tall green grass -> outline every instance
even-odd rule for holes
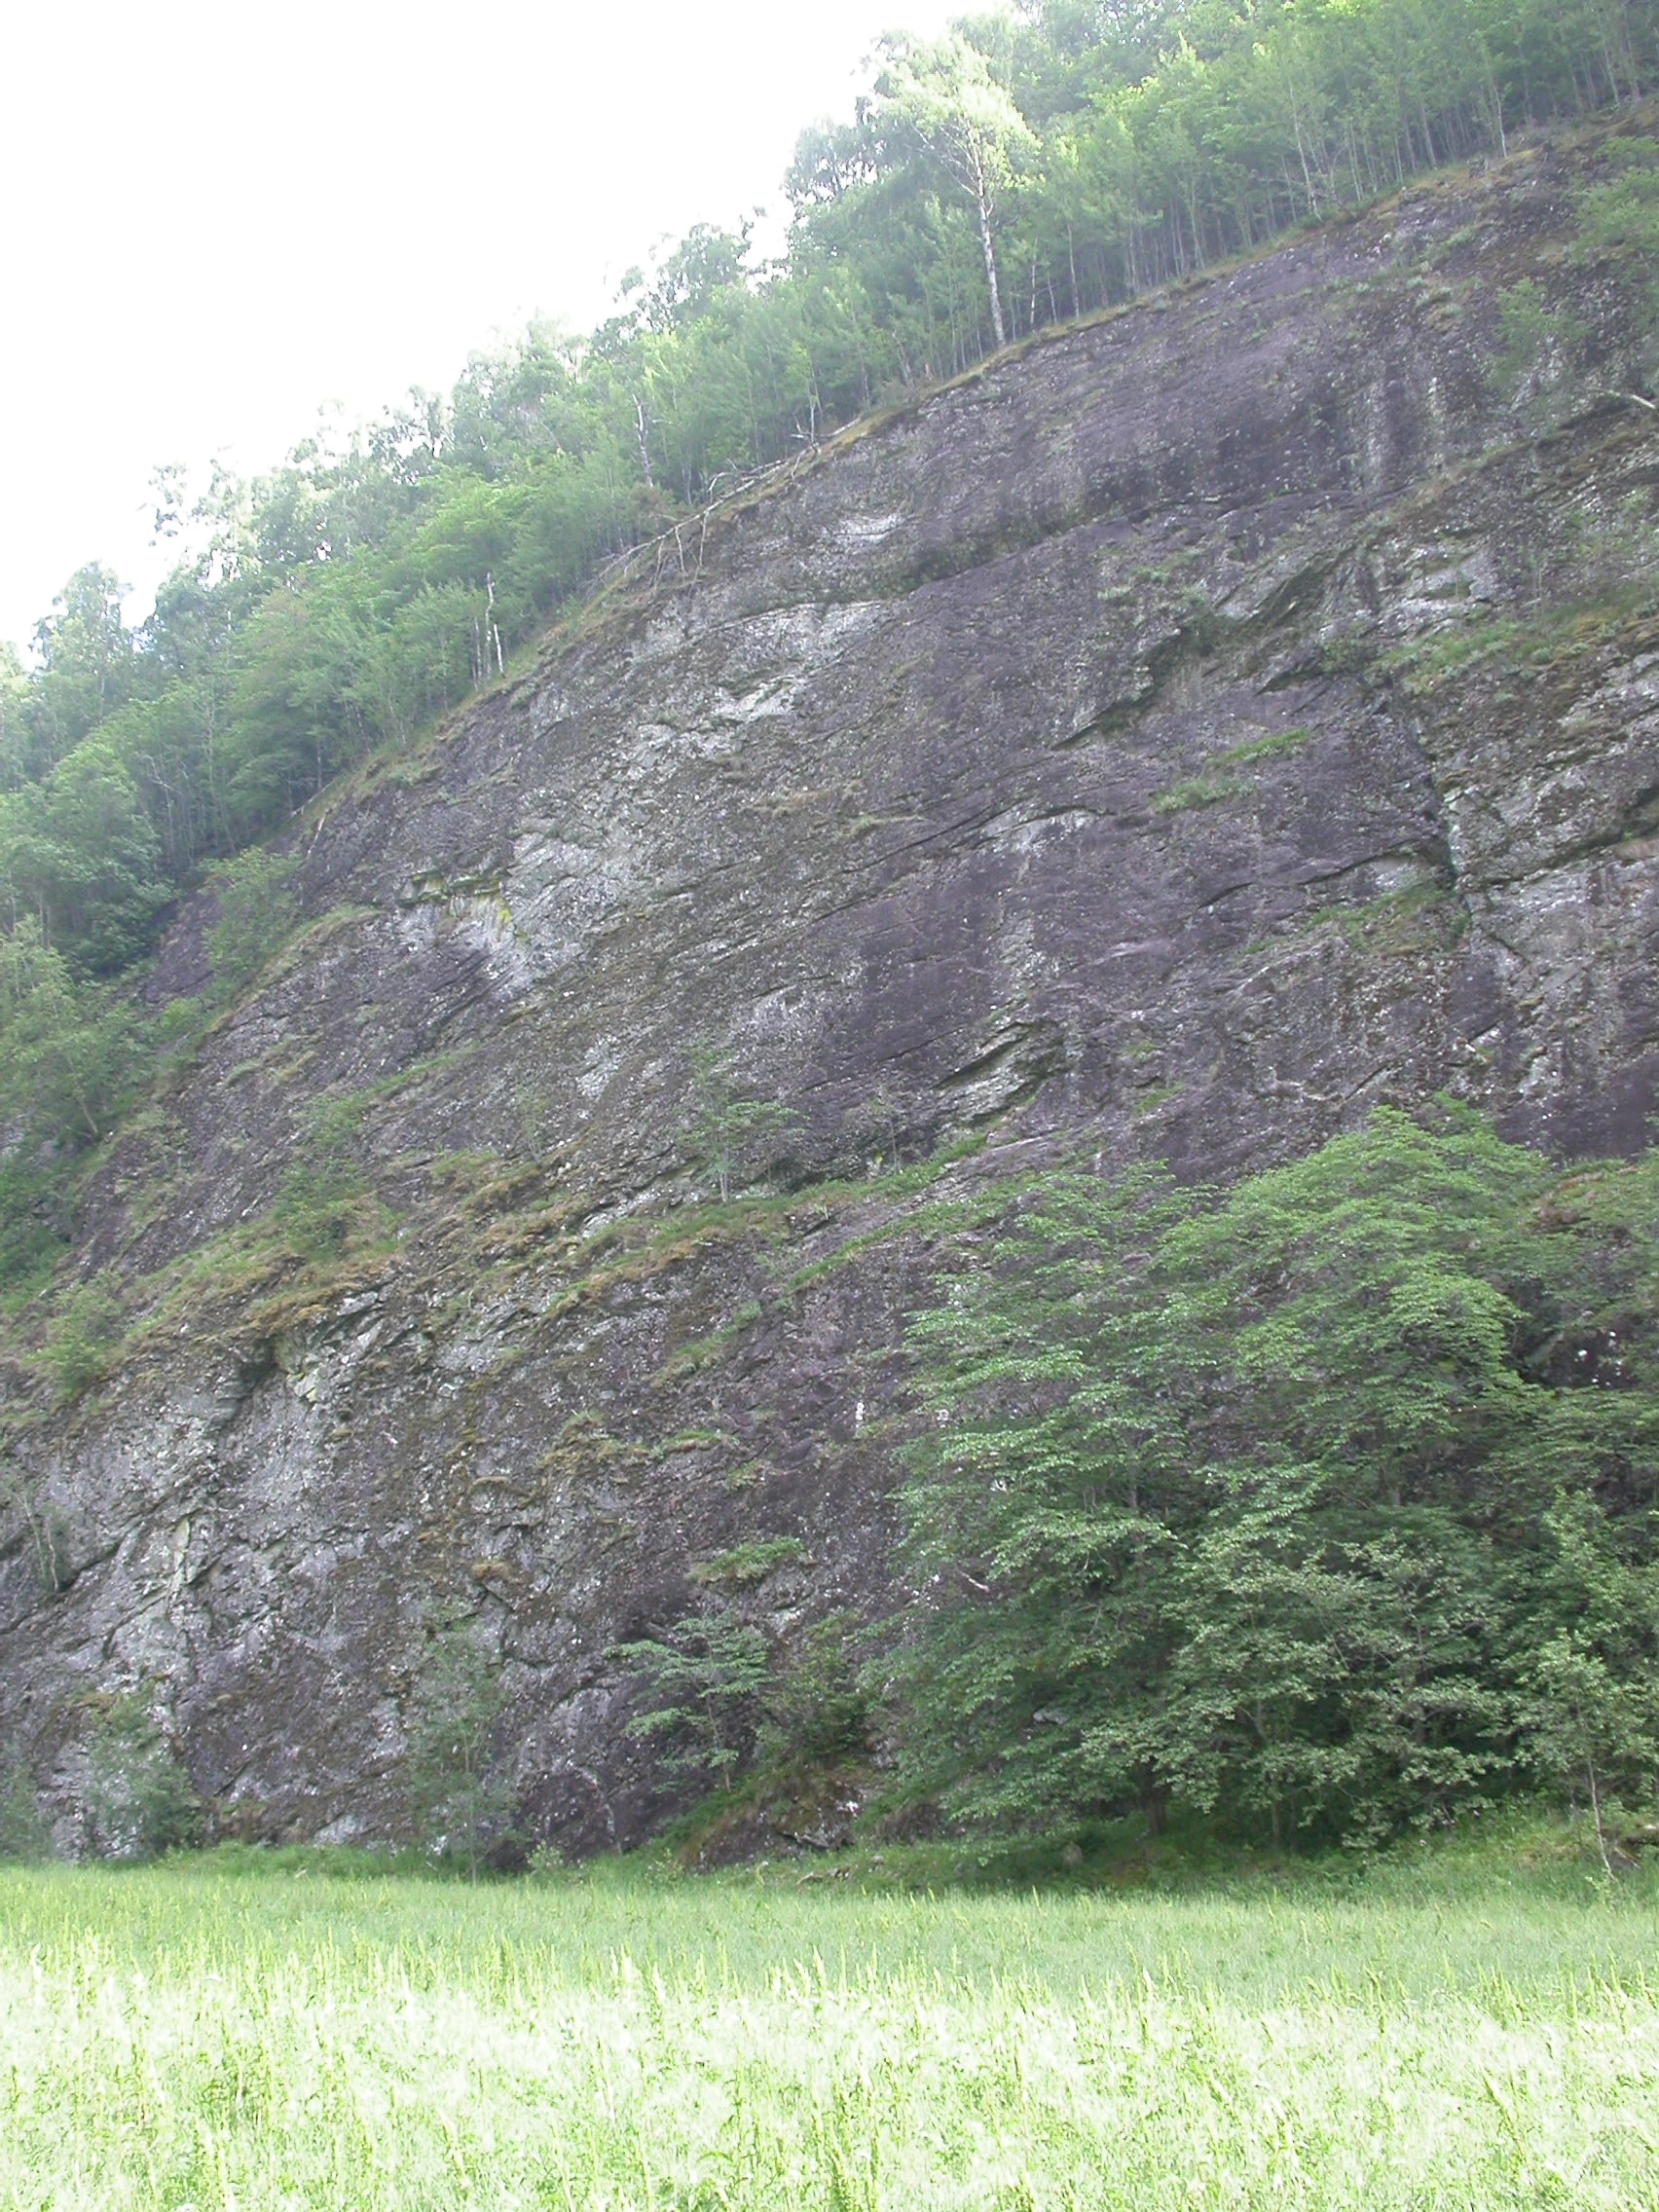
[[[1612,1894],[1579,1876],[1402,1875],[1235,1893],[928,1897],[798,1882],[798,1869],[671,1882],[624,1872],[467,1888],[435,1879],[350,1879],[312,1862],[243,1856],[124,1872],[56,1868],[0,1873],[0,2205],[194,2208],[530,2206],[664,2212],[1154,2206],[1659,2206],[1659,1889],[1644,1877]]]

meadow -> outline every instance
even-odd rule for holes
[[[309,2209],[556,2206],[567,2212],[677,2212],[1157,2206],[1659,2206],[1659,1882],[1643,1872],[1611,1889],[1571,1861],[1488,1850],[1390,1862],[1369,1872],[1152,1889],[915,1893],[868,1870],[803,1883],[799,1866],[687,1878],[659,1865],[468,1885],[297,1855],[218,1854],[128,1870],[60,1866],[0,1869],[0,2206]]]

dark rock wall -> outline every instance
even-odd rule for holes
[[[0,1722],[30,1754],[74,1847],[90,1699],[143,1677],[157,1686],[198,1786],[241,1833],[392,1833],[409,1690],[433,1606],[461,1606],[507,1664],[504,1746],[530,1825],[575,1848],[635,1838],[661,1807],[608,1646],[700,1602],[691,1567],[749,1537],[797,1535],[806,1552],[739,1598],[785,1643],[818,1612],[879,1598],[902,1381],[896,1346],[941,1215],[1012,1166],[1077,1150],[1222,1179],[1305,1150],[1380,1101],[1453,1091],[1561,1153],[1641,1145],[1653,1098],[1659,632],[1651,605],[1656,419],[1639,400],[1641,316],[1613,273],[1572,257],[1572,196],[1595,148],[1533,152],[1044,344],[834,447],[618,586],[574,638],[418,757],[376,762],[303,826],[305,933],[103,1175],[81,1265],[115,1269],[140,1320],[118,1377],[64,1414],[19,1369],[11,1399],[35,1420],[0,1571]],[[726,1054],[736,1086],[790,1109],[719,1203],[691,1075],[700,1049]],[[274,1262],[261,1236],[274,1198],[343,1169],[382,1210],[338,1253]],[[1504,390],[1494,377],[1500,291],[1528,275],[1574,312],[1583,343]],[[188,914],[160,974],[196,972]]]

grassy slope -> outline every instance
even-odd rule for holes
[[[1302,2205],[1349,2206],[1659,2205],[1659,1880],[1641,1875],[1609,1896],[1574,1862],[1530,1867],[1514,1845],[1282,1886],[1119,1896],[940,1896],[799,1886],[798,1868],[690,1883],[621,1869],[471,1890],[432,1879],[349,1879],[319,1860],[221,1856],[137,1872],[52,1869],[0,1873],[0,2205],[376,2206],[778,2207]]]

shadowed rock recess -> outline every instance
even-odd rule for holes
[[[576,1851],[638,1839],[674,1802],[647,1744],[624,1731],[638,1690],[608,1651],[709,1603],[722,1553],[785,1537],[722,1591],[786,1648],[824,1611],[880,1604],[904,1388],[898,1346],[950,1208],[1044,1158],[1167,1159],[1184,1177],[1220,1181],[1302,1152],[1382,1102],[1455,1092],[1561,1155],[1641,1145],[1656,1081],[1659,622],[1649,591],[1659,454],[1637,285],[1575,249],[1574,195],[1600,159],[1588,141],[1438,182],[1244,267],[1045,341],[826,449],[616,583],[538,663],[416,755],[374,762],[300,826],[303,928],[100,1172],[76,1267],[121,1288],[129,1335],[114,1372],[66,1408],[20,1359],[6,1382],[25,1476],[0,1566],[0,1729],[29,1757],[72,1851],[97,1695],[147,1682],[222,1828],[268,1836],[388,1837],[406,1817],[400,1764],[428,1623],[458,1609],[504,1664],[501,1746],[526,1833]],[[1575,333],[1502,373],[1501,293],[1530,276]],[[158,976],[193,987],[205,914],[180,916]],[[311,1204],[327,1234],[281,1234]]]

